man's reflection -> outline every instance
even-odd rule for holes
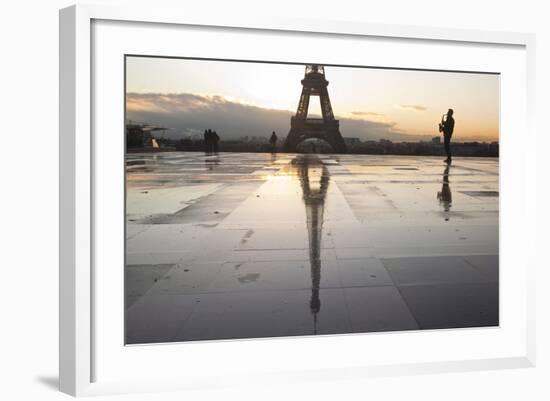
[[[297,174],[301,184],[306,211],[309,242],[309,255],[311,270],[312,290],[310,302],[310,309],[314,318],[314,334],[317,334],[317,314],[320,310],[321,304],[319,295],[321,275],[321,255],[320,257],[323,224],[324,204],[327,191],[329,184],[329,174],[328,170],[316,156],[307,155],[298,157],[291,162],[296,166]]]
[[[276,162],[277,158],[277,154],[273,152],[274,153],[269,154],[271,155],[271,159],[270,160],[271,164],[274,164]]]
[[[440,203],[443,207],[445,217],[445,221],[449,221],[449,213],[451,208],[452,202],[452,195],[449,183],[449,179],[450,163],[444,168],[442,189],[437,194],[437,198],[439,199]]]
[[[209,171],[213,171],[215,168],[215,167],[219,165],[220,161],[220,160],[217,154],[215,156],[211,155],[205,157],[204,161],[206,169]]]

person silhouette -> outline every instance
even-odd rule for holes
[[[444,139],[444,144],[445,150],[447,157],[445,161],[447,163],[451,163],[452,159],[450,142],[451,144],[451,139],[454,129],[455,121],[453,117],[454,111],[450,108],[447,113],[447,114],[443,116],[440,124],[439,125],[439,131],[443,133]]]
[[[213,131],[211,135],[212,150],[214,153],[218,153],[219,149],[218,145],[220,140],[220,138],[216,131]]]
[[[269,140],[269,142],[271,146],[272,152],[274,152],[276,151],[276,147],[277,139],[278,139],[276,134],[274,130]]]
[[[204,131],[204,140],[205,152],[207,153],[211,152],[211,142],[212,137],[210,129],[208,129]]]

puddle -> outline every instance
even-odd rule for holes
[[[256,282],[260,276],[260,274],[256,273],[250,273],[243,276],[237,278],[240,283],[246,284],[247,283]]]
[[[500,192],[496,191],[460,191],[460,193],[470,196],[475,197],[498,197]]]

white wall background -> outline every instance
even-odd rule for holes
[[[61,0],[3,1],[0,7],[0,180],[0,264],[0,398],[8,400],[54,400],[68,398],[56,391],[57,381],[58,197],[58,10],[74,2]],[[234,0],[225,1],[195,0],[166,1],[96,0],[96,3],[122,4],[149,3],[157,7],[182,7],[191,13],[199,11],[223,15],[241,14],[289,16],[399,24],[530,32],[537,33],[537,115],[538,143],[525,145],[538,148],[538,192],[533,194],[533,205],[538,201],[538,246],[540,257],[538,276],[538,366],[532,369],[373,379],[357,382],[336,382],[280,388],[276,387],[260,389],[247,386],[219,393],[146,395],[119,397],[134,400],[173,399],[260,399],[270,400],[289,399],[342,400],[350,398],[364,399],[451,400],[516,399],[550,400],[549,300],[550,264],[545,259],[548,235],[548,167],[545,149],[550,148],[550,129],[545,119],[550,102],[550,14],[544,1],[528,0],[508,2],[493,0],[378,0],[298,1],[288,0],[256,1]]]

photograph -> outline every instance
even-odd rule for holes
[[[124,309],[125,345],[200,341],[452,329],[499,326],[499,192],[500,74],[495,72],[429,70],[321,63],[186,58],[125,54],[124,121],[125,216]]]

